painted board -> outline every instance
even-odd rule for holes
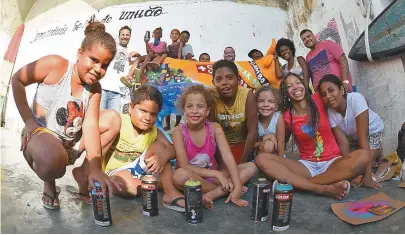
[[[371,55],[374,60],[378,60],[395,56],[405,52],[405,0],[395,0],[376,17],[369,26],[369,39]],[[358,61],[367,61],[364,32],[363,32],[356,41],[349,53],[349,58]]]
[[[381,192],[369,197],[354,202],[336,203],[331,205],[333,212],[342,220],[346,222],[354,225],[358,225],[377,221],[381,220],[393,214],[405,206],[405,202],[392,199],[385,194]]]

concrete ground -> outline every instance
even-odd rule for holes
[[[19,149],[19,134],[2,129],[0,138],[1,160],[1,233],[272,233],[270,220],[265,222],[254,222],[250,219],[251,207],[239,208],[233,205],[225,205],[223,199],[216,201],[214,211],[204,211],[203,223],[195,225],[187,224],[183,214],[164,208],[160,203],[159,208],[159,216],[150,218],[142,215],[142,199],[138,198],[132,200],[115,197],[111,198],[113,225],[107,228],[99,227],[95,225],[91,206],[82,203],[65,190],[66,185],[72,185],[76,186],[71,173],[73,166],[69,167],[65,176],[56,182],[61,188],[61,210],[51,211],[44,208],[41,201],[42,184],[26,163]],[[405,208],[381,221],[357,226],[353,226],[339,219],[332,213],[331,204],[337,202],[336,200],[302,192],[294,192],[291,223],[288,233],[405,233]],[[375,190],[360,188],[351,190],[347,200],[358,200],[372,195],[380,191],[397,200],[405,200],[405,189],[397,188],[397,181],[384,182],[381,189]],[[251,201],[252,195],[251,187],[245,199]]]

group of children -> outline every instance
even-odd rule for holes
[[[311,98],[299,75],[289,73],[282,81],[280,94],[273,88],[265,86],[255,91],[240,87],[238,69],[232,61],[220,60],[213,65],[213,84],[215,89],[199,85],[188,87],[180,97],[178,105],[184,112],[186,122],[174,128],[172,144],[154,124],[163,105],[162,94],[153,86],[143,85],[131,94],[131,102],[128,114],[119,114],[112,110],[99,111],[101,88],[98,82],[103,76],[116,51],[114,39],[107,33],[102,23],[91,22],[84,32],[86,36],[77,53],[77,61],[74,65],[61,57],[52,55],[44,57],[23,67],[14,75],[12,84],[15,101],[26,126],[22,136],[22,149],[25,158],[32,169],[44,183],[43,204],[46,208],[56,209],[60,207],[58,195],[60,190],[55,184],[55,179],[60,178],[65,174],[66,166],[71,165],[86,150],[86,155],[83,165],[73,170],[73,175],[79,186],[77,194],[83,202],[90,203],[87,187],[94,187],[95,180],[100,183],[105,194],[107,186],[111,192],[126,197],[132,197],[140,194],[141,176],[147,174],[159,174],[164,193],[163,206],[179,211],[184,211],[185,200],[181,192],[185,181],[191,178],[201,180],[203,195],[203,205],[211,210],[217,197],[227,196],[226,202],[231,202],[239,206],[247,206],[248,202],[241,198],[248,189],[244,186],[256,173],[258,167],[275,180],[287,179],[293,186],[341,199],[348,193],[348,186],[343,180],[363,174],[364,184],[370,187],[369,176],[365,171],[371,161],[366,150],[357,152],[339,151],[332,135],[329,123],[319,97]],[[158,52],[148,59],[159,59],[168,54],[177,55],[173,47],[181,48],[188,40],[190,33],[173,30],[171,36],[173,42],[167,51],[161,41],[161,28],[154,31],[155,42],[149,48]],[[296,138],[303,162],[298,162],[284,158],[285,137],[292,135]],[[24,87],[34,83],[39,83],[33,103],[29,108]],[[327,158],[323,173],[316,166],[313,173],[311,163],[319,163]],[[322,97],[328,97],[326,88],[320,87]],[[176,158],[176,166],[173,173],[170,161]],[[375,135],[373,148],[378,147],[376,143],[380,135]],[[283,104],[283,113],[279,113],[278,102]],[[178,36],[185,38],[178,47]],[[363,133],[359,142],[364,148]],[[307,144],[315,138],[315,145]],[[342,160],[339,155],[350,155]],[[343,87],[338,84],[336,92]],[[336,103],[330,102],[332,110]],[[331,170],[325,173],[332,164]]]
[[[151,40],[146,33],[144,40],[147,54],[142,56],[139,54],[134,54],[135,59],[134,59],[129,72],[127,76],[129,80],[133,79],[136,81],[140,81],[140,76],[145,72],[152,70],[157,71],[167,57],[175,59],[193,60],[194,54],[192,47],[188,42],[191,36],[189,31],[185,30],[181,32],[177,29],[173,29],[170,34],[171,44],[167,45],[166,41],[161,41],[163,30],[160,26],[153,31],[153,42],[148,42]],[[202,53],[199,58],[199,61],[204,62],[210,62],[210,57],[208,53]],[[170,130],[170,115],[166,117],[166,125],[165,130]],[[176,120],[175,127],[179,124],[182,116],[176,116]]]
[[[161,41],[163,30],[160,26],[154,30],[152,34],[153,38],[153,42],[149,42],[151,39],[147,32],[144,38],[146,49],[147,54],[142,56],[139,54],[134,54],[135,59],[129,72],[128,77],[131,77],[135,75],[135,77],[139,76],[144,72],[150,70],[158,69],[160,65],[167,57],[175,59],[193,60],[194,55],[192,47],[188,42],[191,36],[189,31],[185,30],[181,32],[177,29],[173,29],[170,34],[170,38],[172,41],[172,43],[168,45],[165,41]],[[202,53],[200,56],[200,61],[206,62],[210,62],[210,56],[206,53]]]

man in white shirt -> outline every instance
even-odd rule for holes
[[[119,31],[119,42],[117,45],[117,51],[113,60],[110,64],[108,68],[104,77],[100,81],[102,88],[102,95],[100,103],[100,110],[109,109],[113,109],[120,113],[121,107],[121,97],[125,92],[125,88],[124,84],[120,80],[120,76],[126,76],[128,69],[128,58],[129,54],[127,46],[130,40],[131,36],[131,28],[127,26],[123,26]]]

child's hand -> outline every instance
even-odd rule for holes
[[[159,157],[155,154],[150,157],[146,159],[145,160],[145,161],[147,165],[148,171],[154,174],[156,174],[160,173],[163,169],[164,165]]]
[[[114,190],[113,183],[115,187],[117,190],[122,191],[121,185],[116,182],[110,181],[109,177],[100,169],[92,169],[94,170],[90,170],[88,178],[89,186],[93,189],[95,189],[94,182],[96,182],[100,183],[104,197],[106,194],[106,186],[108,187],[109,191],[109,195],[112,196],[113,194],[113,188]]]
[[[232,191],[234,187],[232,183],[222,172],[218,171],[217,172],[217,173],[216,177],[219,182],[220,182],[222,187],[224,191],[230,192]]]
[[[225,203],[229,203],[230,200],[233,204],[234,204],[241,207],[245,207],[248,206],[248,202],[247,201],[240,198],[242,194],[241,191],[242,191],[242,187],[240,186],[236,187],[235,187],[233,191],[230,193],[228,197],[225,201]]]
[[[263,141],[265,140],[269,140],[273,142],[274,143],[276,148],[277,148],[277,139],[275,135],[273,134],[269,134],[265,136],[264,135]]]
[[[25,149],[32,136],[32,135],[36,128],[41,127],[36,123],[37,122],[33,119],[27,121],[24,129],[24,134],[22,137],[21,145],[20,147],[20,151],[25,151]]]

